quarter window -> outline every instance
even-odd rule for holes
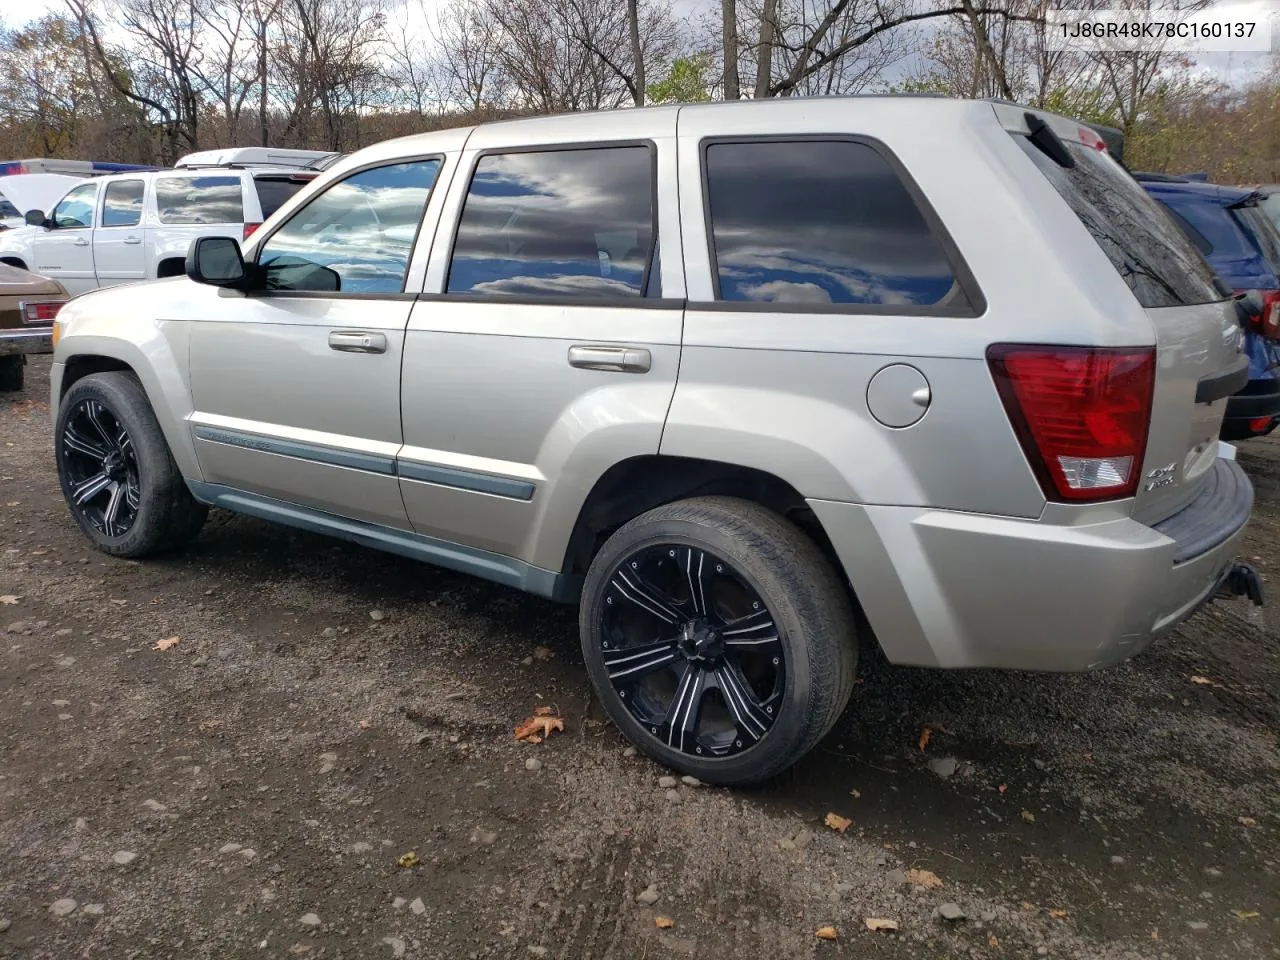
[[[74,229],[91,227],[93,222],[93,213],[98,186],[95,182],[79,186],[70,191],[55,207],[50,218],[57,229]]]
[[[522,152],[481,156],[477,164],[461,216],[448,277],[447,292],[576,300],[643,296],[655,238],[653,156],[648,145]]]
[[[440,166],[438,158],[402,163],[361,171],[333,185],[305,205],[269,237],[259,253],[259,264],[265,273],[266,289],[292,291],[338,291],[350,293],[397,293],[402,290],[419,224]]]
[[[801,304],[860,304],[911,307],[935,305],[960,293],[946,254],[906,187],[885,158],[869,145],[851,141],[817,141],[713,142],[706,147],[705,166],[718,300]]]
[[[113,181],[106,186],[101,225],[105,227],[123,227],[134,226],[140,223],[142,213],[145,185],[142,180]]]
[[[212,175],[208,176],[157,178],[155,187],[158,216],[161,223],[181,225],[236,224],[244,221],[242,180],[239,176]]]

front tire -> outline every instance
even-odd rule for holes
[[[60,485],[76,523],[99,550],[115,556],[142,557],[181,546],[197,535],[209,510],[192,497],[170,453],[160,427],[140,383],[132,374],[114,371],[89,375],[75,382],[60,403],[55,432],[55,452]]]
[[[713,784],[736,785],[765,780],[795,763],[833,726],[849,699],[856,661],[855,619],[850,601],[829,561],[800,529],[757,503],[725,497],[704,497],[658,507],[627,523],[610,537],[594,559],[585,581],[580,616],[582,647],[589,675],[611,719],[635,745],[665,765]]]
[[[9,355],[0,357],[0,392],[13,392],[22,391],[24,384],[25,357],[21,355]]]

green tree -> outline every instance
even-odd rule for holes
[[[706,52],[700,52],[676,58],[672,61],[664,78],[647,86],[647,98],[652,103],[687,103],[708,101],[712,99],[710,90],[711,84],[712,56]]]

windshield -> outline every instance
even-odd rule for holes
[[[23,215],[14,204],[0,194],[0,218],[6,219],[11,218],[21,218]]]

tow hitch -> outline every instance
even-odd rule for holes
[[[1260,606],[1264,604],[1260,575],[1249,564],[1237,562],[1229,567],[1214,597],[1223,598],[1246,597],[1256,605]]]

